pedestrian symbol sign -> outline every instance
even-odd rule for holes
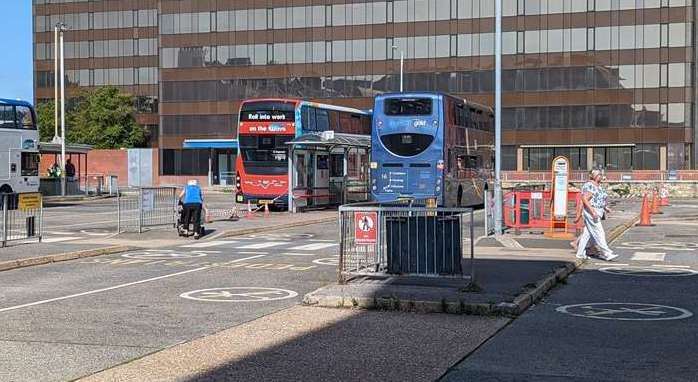
[[[355,242],[358,244],[375,244],[377,240],[377,212],[355,212]]]

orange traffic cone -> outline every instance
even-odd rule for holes
[[[664,207],[666,206],[670,206],[670,204],[668,195],[669,193],[667,189],[666,188],[662,188],[662,189],[660,192],[660,206]]]
[[[650,208],[647,194],[645,194],[643,198],[640,217],[640,222],[636,225],[639,226],[653,226],[652,222],[651,224]]]
[[[652,208],[651,213],[654,214],[661,214],[659,198],[658,194],[656,191],[653,193],[652,204]]]
[[[264,215],[265,217],[269,217],[270,216],[269,207],[268,203],[265,203],[264,206]]]

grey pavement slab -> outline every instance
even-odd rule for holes
[[[84,381],[163,381],[168,380],[191,381],[247,381],[256,380],[313,381],[336,380],[425,381],[435,380],[452,364],[465,354],[469,353],[507,323],[509,319],[435,314],[427,315],[405,313],[294,307],[185,344],[179,345],[89,377]]]

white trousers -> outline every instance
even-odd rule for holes
[[[612,255],[613,251],[609,247],[607,243],[605,233],[601,221],[601,217],[603,213],[603,209],[595,209],[598,218],[594,220],[591,214],[585,209],[583,212],[583,216],[585,227],[579,239],[577,250],[577,257],[582,257],[586,256],[586,248],[590,239],[594,242],[597,247],[601,252],[602,256],[605,257]]]

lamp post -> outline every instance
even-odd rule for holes
[[[59,45],[59,24],[56,24],[54,28],[54,136],[52,140],[55,144],[59,141],[58,130],[59,111],[58,102],[59,92],[58,88],[59,84]]]
[[[398,48],[397,46],[393,45],[392,47],[393,51],[398,50],[400,51],[400,92],[403,92],[404,86],[403,87],[404,81],[404,52],[403,50]]]
[[[61,143],[61,196],[66,196],[66,150],[65,127],[65,77],[64,54],[64,33],[67,29],[67,25],[62,23],[58,23],[55,28],[59,31],[59,37],[60,69],[60,103],[61,135],[60,139]]]
[[[502,217],[503,209],[501,175],[501,123],[502,101],[502,0],[495,0],[495,13],[496,17],[495,22],[495,182],[494,187],[495,209],[494,214],[495,234],[500,236],[503,232],[503,221]]]

